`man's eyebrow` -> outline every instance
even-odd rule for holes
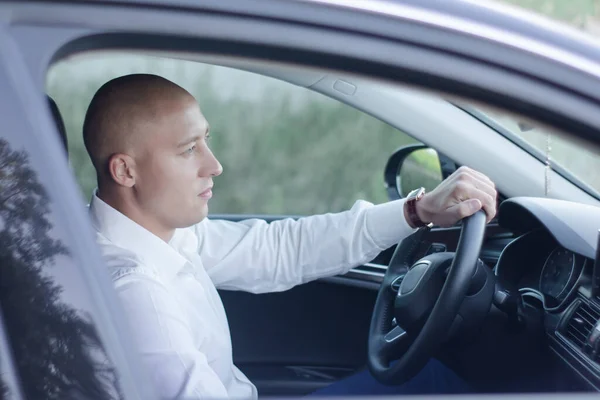
[[[209,136],[210,127],[211,126],[207,124],[206,126],[206,130],[204,135],[197,135],[183,141],[178,144],[177,147],[183,147],[191,143],[198,141],[200,138]]]
[[[183,147],[191,143],[198,141],[201,137],[200,135],[195,135],[197,136],[191,137],[179,143],[177,146],[179,149],[179,147]]]

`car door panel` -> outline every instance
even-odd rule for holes
[[[308,393],[356,371],[365,364],[368,327],[377,292],[369,289],[329,282],[314,281],[283,292],[257,295],[238,291],[221,291],[220,294],[227,312],[232,336],[234,362],[257,386],[261,394],[290,394]]]

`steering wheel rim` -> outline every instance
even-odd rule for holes
[[[463,219],[459,241],[449,272],[433,308],[419,332],[411,338],[401,326],[392,327],[392,320],[394,312],[394,303],[401,290],[394,291],[393,285],[398,278],[408,273],[424,234],[425,230],[421,229],[400,242],[393,255],[378,293],[370,326],[368,344],[368,366],[371,373],[379,382],[390,385],[406,383],[421,370],[443,341],[451,328],[463,300],[467,293],[471,279],[477,267],[477,263],[485,232],[486,216],[483,211],[479,211],[471,216]],[[395,357],[396,352],[404,352],[399,358]],[[415,266],[421,263],[423,259],[416,262]],[[389,365],[395,358],[394,364]]]

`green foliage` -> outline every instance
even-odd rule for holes
[[[504,0],[504,2],[525,8],[559,21],[581,28],[585,28],[587,20],[591,17],[597,17],[600,10],[600,0]]]
[[[224,165],[225,173],[216,180],[215,190],[216,200],[212,205],[213,212],[299,213],[303,214],[318,213],[349,208],[357,198],[367,198],[375,203],[387,200],[383,185],[383,167],[388,157],[399,145],[407,143],[409,139],[394,129],[349,107],[333,101],[310,101],[295,111],[290,105],[290,94],[280,93],[272,98],[266,107],[260,104],[231,100],[227,104],[210,103],[204,107],[207,116],[215,126],[215,138],[223,136],[221,141],[215,140],[214,151]]]

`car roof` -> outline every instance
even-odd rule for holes
[[[435,25],[443,28],[460,31],[466,34],[485,38],[528,50],[534,53],[554,54],[554,58],[582,70],[595,70],[593,74],[600,76],[600,43],[592,36],[570,26],[521,8],[501,3],[494,0],[302,0],[194,0],[104,0],[103,3],[130,6],[147,6],[153,8],[168,8],[180,10],[221,12],[239,15],[251,15],[265,18],[304,22],[315,20],[325,12],[334,10],[352,14],[356,18],[369,15],[376,15],[400,19],[413,19],[418,22]],[[70,0],[74,3],[81,3],[81,0]],[[96,4],[97,0],[86,0]]]

